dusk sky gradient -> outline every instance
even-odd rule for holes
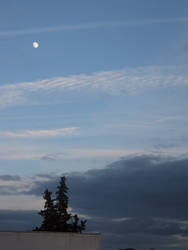
[[[66,174],[70,185],[71,209],[88,219],[88,230],[102,232],[102,250],[114,250],[119,248],[132,247],[145,250],[155,246],[158,250],[169,249],[188,249],[188,214],[188,186],[186,182],[188,175],[188,10],[188,0],[78,0],[31,1],[21,0],[17,1],[1,0],[0,5],[0,186],[0,230],[31,230],[35,222],[39,223],[40,219],[36,211],[42,208],[42,193],[48,185],[54,191],[60,176]],[[39,48],[32,47],[35,41],[39,43]]]

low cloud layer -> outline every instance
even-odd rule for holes
[[[0,175],[0,181],[21,181],[21,177],[20,176],[16,176],[15,174],[15,176],[11,175]]]
[[[100,231],[102,234],[102,241],[103,249],[115,249],[129,247],[134,247],[140,249],[155,247],[158,249],[171,249],[172,245],[177,249],[186,249],[188,230],[188,184],[187,180],[188,174],[188,159],[167,158],[149,155],[127,158],[115,162],[103,169],[97,170],[91,170],[84,173],[67,173],[67,182],[69,189],[70,205],[73,211],[79,214],[84,215],[88,218],[88,231]],[[27,190],[23,190],[22,194],[38,198],[42,196],[43,192],[47,186],[54,193],[59,180],[60,172],[58,176],[40,175],[33,177],[31,182]],[[136,236],[137,242],[134,241]]]
[[[35,228],[41,221],[41,220],[37,213],[39,212],[37,211],[30,211],[8,210],[0,210],[0,230],[30,230]]]
[[[180,159],[148,155],[143,156],[129,157],[113,163],[102,169],[90,170],[84,173],[67,173],[67,181],[70,188],[71,203],[71,207],[76,208],[78,212],[91,216],[103,216],[107,218],[115,218],[141,216],[150,216],[184,220],[188,220],[188,216],[187,212],[188,208],[188,184],[187,180],[188,172],[188,158]],[[54,191],[58,182],[58,177],[54,175],[38,175],[22,182],[20,181],[18,188],[25,187],[22,192],[23,195],[30,195],[41,196],[46,187]],[[19,180],[19,176],[0,176],[0,179]]]
[[[96,170],[91,170],[83,174],[76,173],[68,176],[68,185],[70,186],[71,204],[75,208],[82,213],[89,215],[110,217],[117,218],[122,217],[149,216],[187,220],[188,220],[188,216],[187,212],[188,208],[188,199],[186,198],[188,194],[188,185],[187,181],[188,171],[188,159],[175,159],[161,158],[157,156],[140,156],[128,159],[123,159],[110,165],[104,169]],[[43,183],[40,183],[30,191],[31,194],[40,195],[42,190],[44,189]],[[49,183],[53,190],[53,182]]]

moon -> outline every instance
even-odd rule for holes
[[[33,42],[33,46],[34,48],[38,48],[39,46],[38,42],[34,41],[36,42]]]

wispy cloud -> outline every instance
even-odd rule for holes
[[[118,132],[122,133],[122,129],[147,129],[160,128],[164,129],[164,128],[168,129],[171,127],[172,127],[176,128],[177,124],[177,122],[186,121],[188,121],[188,116],[186,115],[180,115],[176,116],[167,116],[163,117],[163,116],[146,121],[133,121],[135,122],[130,121],[118,122],[106,123],[105,126],[105,130],[108,131],[108,128],[111,134],[114,128],[114,132]]]
[[[1,209],[16,210],[30,210],[34,209],[38,210],[42,208],[43,206],[43,201],[40,197],[32,196],[21,195],[19,196],[12,195],[8,196],[3,195],[1,196],[0,197],[0,211]],[[22,204],[21,206],[19,205]]]
[[[46,137],[63,136],[68,136],[73,134],[78,128],[76,127],[69,127],[67,128],[63,128],[47,130],[33,130],[15,131],[16,132],[10,131],[0,131],[0,137],[5,137],[22,138],[40,137]]]
[[[8,86],[8,88],[1,87],[3,88],[0,87],[0,92],[1,90],[0,97],[0,107],[5,107],[13,103],[15,103],[20,104],[24,102],[24,98],[22,94],[23,93],[15,89],[11,90]]]
[[[73,75],[65,77],[59,77],[30,82],[26,82],[14,84],[2,85],[0,87],[0,107],[4,107],[13,103],[22,103],[28,100],[33,93],[37,93],[42,94],[46,92],[54,95],[55,91],[71,91],[79,90],[96,91],[107,93],[112,95],[121,94],[133,94],[158,87],[183,86],[188,85],[188,78],[187,69],[184,67],[169,67],[151,66],[146,67],[126,68],[116,70],[98,72],[95,72],[91,74],[85,74]]]
[[[121,28],[140,26],[149,25],[160,24],[181,23],[187,23],[188,21],[188,17],[183,17],[181,18],[177,18],[157,19],[142,20],[138,20],[112,21],[106,21],[91,23],[85,23],[70,25],[65,25],[48,27],[38,28],[33,28],[18,30],[0,31],[0,36],[12,36],[27,35],[40,33],[55,32],[69,31],[78,30],[99,29],[110,28],[114,28],[123,27]]]
[[[0,149],[0,160],[45,160],[43,159],[48,155],[55,160],[72,159],[89,159],[93,158],[97,159],[108,158],[117,158],[125,156],[132,154],[143,154],[145,150],[139,150],[118,149],[114,149],[98,148],[100,149],[92,148],[91,149],[85,148],[73,148],[63,149],[62,154],[60,151],[59,153],[59,148],[55,147],[50,147],[47,151],[43,150],[35,145],[35,147],[33,148],[27,147],[25,144],[23,147],[16,149],[17,148],[12,148]],[[53,152],[49,153],[47,153],[51,150]]]
[[[122,158],[126,157],[143,155],[148,154],[155,155],[172,156],[183,157],[187,155],[188,151],[187,147],[180,147],[166,148],[161,151],[159,150],[153,150],[150,148],[137,147],[133,149],[127,148],[128,147],[123,148],[119,147],[120,148],[107,148],[103,147],[99,148],[89,148],[83,147],[77,148],[63,147],[61,153],[59,150],[59,146],[54,145],[45,147],[45,144],[39,146],[35,145],[31,147],[25,144],[21,147],[17,146],[10,148],[12,147],[4,147],[0,145],[0,160],[50,160],[48,159],[55,160],[93,160],[91,159],[100,160],[113,160]]]
[[[1,181],[9,182],[10,181],[21,181],[21,177],[16,175],[0,175],[0,183],[1,185]]]

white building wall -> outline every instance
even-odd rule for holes
[[[88,233],[82,234],[75,233],[43,232],[0,232],[0,249],[3,250],[100,250],[100,234],[86,234]]]

